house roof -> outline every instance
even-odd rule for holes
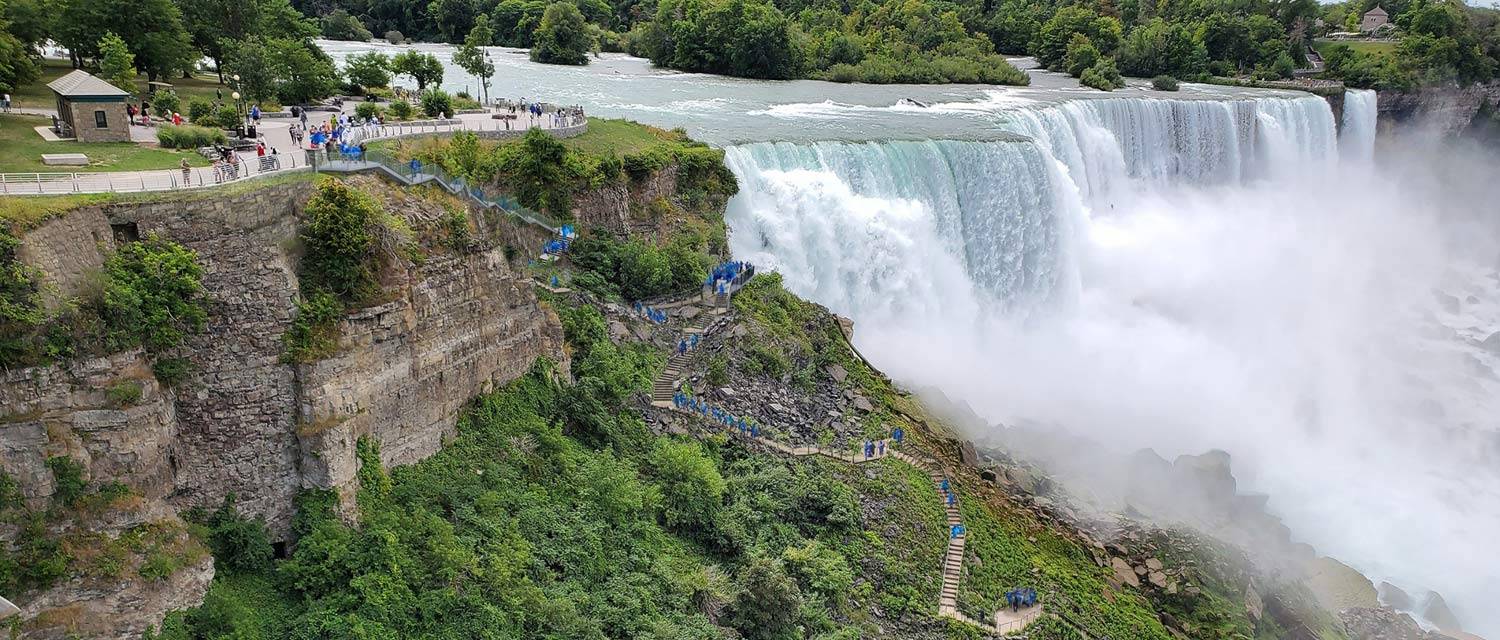
[[[1366,16],[1388,16],[1387,12],[1377,5],[1376,7],[1369,11],[1364,14]]]
[[[46,85],[60,95],[68,97],[128,97],[130,94],[82,70],[75,70]]]

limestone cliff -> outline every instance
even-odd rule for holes
[[[459,409],[473,397],[524,372],[539,356],[565,360],[557,317],[538,303],[529,280],[509,263],[513,243],[535,235],[511,223],[475,215],[477,234],[467,248],[402,265],[382,304],[349,313],[342,323],[338,353],[316,363],[292,364],[284,356],[283,335],[292,321],[297,297],[298,218],[314,184],[302,179],[225,197],[118,203],[83,207],[55,218],[24,235],[20,258],[39,269],[54,306],[87,290],[116,244],[157,233],[198,253],[209,316],[206,331],[189,337],[179,353],[191,363],[185,380],[168,389],[157,382],[143,353],[135,352],[6,372],[0,385],[0,465],[33,509],[45,508],[58,488],[49,458],[62,456],[78,463],[91,489],[119,482],[131,497],[106,511],[105,522],[75,520],[58,526],[57,535],[113,536],[149,523],[178,523],[179,509],[217,504],[232,491],[242,512],[265,519],[274,537],[287,535],[296,493],[305,488],[333,488],[346,495],[355,470],[354,442],[364,435],[379,441],[387,465],[411,463],[434,453],[453,432]],[[61,583],[39,593],[5,594],[23,608],[26,629],[37,637],[136,637],[166,611],[196,604],[213,574],[211,559],[185,563],[162,580],[89,580],[76,555]],[[432,211],[387,210],[411,221]],[[7,526],[0,538],[14,548],[18,532]],[[390,189],[370,178],[363,187],[376,192]]]
[[[1398,126],[1404,128],[1427,128],[1446,135],[1460,134],[1469,126],[1483,105],[1500,105],[1500,80],[1487,83],[1459,86],[1455,84],[1426,87],[1411,92],[1389,91],[1379,91],[1378,98],[1379,124],[1383,131]]]

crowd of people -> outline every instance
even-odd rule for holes
[[[654,309],[637,301],[633,306],[635,313],[639,316],[647,320],[656,324],[663,324],[667,322],[668,318],[667,312],[663,310]]]
[[[731,293],[755,274],[755,266],[745,261],[729,261],[718,266],[713,269],[705,282],[705,286],[719,294]]]
[[[1021,608],[1030,607],[1036,604],[1037,600],[1037,594],[1035,589],[1027,587],[1011,590],[1006,593],[1006,602],[1013,612],[1017,611]]]

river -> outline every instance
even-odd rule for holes
[[[1500,638],[1500,618],[1485,596],[1500,592],[1500,566],[1491,547],[1500,537],[1500,352],[1481,345],[1500,325],[1500,249],[1493,212],[1500,185],[1454,147],[1377,140],[1374,94],[1350,92],[1339,132],[1327,101],[1307,94],[1187,84],[1177,93],[1154,92],[1139,81],[1111,94],[1081,88],[1071,78],[1032,69],[1032,87],[846,85],[811,81],[765,82],[656,70],[643,60],[609,54],[583,68],[534,65],[518,50],[493,48],[498,75],[491,95],[583,105],[589,113],[678,128],[720,147],[742,184],[727,213],[734,255],[782,272],[789,288],[856,320],[859,348],[886,371],[911,387],[938,387],[993,422],[1051,425],[1085,434],[1124,452],[1148,446],[1169,457],[1216,447],[1231,452],[1242,490],[1263,492],[1300,541],[1419,595],[1428,588],[1442,593],[1469,630]],[[354,51],[401,49],[377,44],[321,43],[337,60]],[[442,86],[477,93],[473,79],[449,64]],[[447,61],[449,46],[417,45]]]

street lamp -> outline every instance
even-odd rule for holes
[[[236,105],[236,111],[241,120],[237,127],[240,137],[244,139],[244,122],[243,105],[241,99],[241,94],[237,91],[232,91],[231,96]],[[234,80],[238,81],[238,76],[236,75]]]

